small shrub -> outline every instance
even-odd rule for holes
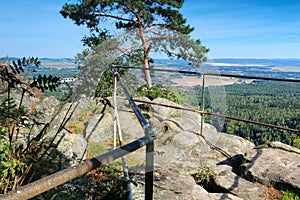
[[[0,194],[2,194],[15,189],[19,184],[19,180],[22,179],[22,175],[27,167],[26,163],[23,162],[23,156],[18,149],[15,148],[15,144],[13,143],[9,144],[11,143],[4,137],[3,131],[4,131],[2,128],[0,135],[0,172],[1,170],[0,179]]]
[[[167,99],[176,103],[179,103],[179,98],[175,91],[169,86],[166,87],[161,84],[162,83],[157,84],[153,85],[155,86],[149,87],[147,83],[143,84],[137,89],[135,96],[143,96],[147,97],[151,100],[152,100],[159,97]]]
[[[201,168],[200,172],[193,174],[193,176],[196,182],[199,183],[206,183],[212,181],[210,180],[214,180],[216,175],[213,169],[213,168],[210,167],[205,164],[201,166]]]

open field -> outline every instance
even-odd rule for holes
[[[205,79],[205,86],[215,86],[230,85],[240,83],[250,83],[254,80],[244,80],[242,81],[236,78],[220,77],[210,76],[206,76]],[[176,84],[176,86],[191,87],[197,86],[200,85],[202,86],[203,79],[200,77],[182,76],[184,77],[172,79],[170,80]]]

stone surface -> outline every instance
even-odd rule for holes
[[[226,164],[231,166],[238,167],[243,161],[247,151],[252,149],[256,146],[253,143],[246,140],[242,138],[237,136],[231,135],[225,133],[221,133],[217,132],[214,128],[207,128],[209,129],[204,129],[203,133],[203,137],[204,137],[207,144],[209,144],[211,150],[207,154],[203,155],[202,160],[204,160],[209,163],[215,164]],[[212,125],[207,125],[210,126]]]
[[[224,164],[217,167],[217,164],[222,162],[237,155],[244,156],[246,151],[255,147],[253,143],[247,141],[239,137],[222,133],[218,133],[214,127],[208,124],[204,124],[204,129],[201,137],[200,132],[200,115],[196,113],[187,113],[183,114],[172,108],[160,110],[154,106],[154,113],[152,116],[158,120],[153,120],[158,129],[157,134],[157,138],[155,142],[155,163],[162,167],[161,178],[155,181],[155,195],[156,199],[260,199],[263,189],[253,183],[246,180],[232,172],[232,167]],[[229,193],[210,193],[200,186],[195,183],[192,175],[202,170],[203,165],[206,165],[207,163],[211,169],[216,170],[216,175],[217,187],[221,188]],[[177,105],[160,99],[155,101],[169,105]],[[145,152],[140,152],[140,157],[144,156]],[[139,195],[143,198],[143,192],[139,191]],[[156,114],[160,114],[159,118]],[[190,116],[193,116],[193,121]],[[188,196],[185,191],[188,191]]]
[[[153,111],[153,115],[158,117],[164,120],[165,119],[176,119],[177,121],[181,121],[181,124],[185,124],[185,130],[194,131],[194,132],[199,131],[201,118],[200,114],[195,112],[187,111],[168,107],[164,107],[155,105],[151,105]],[[166,99],[161,98],[157,98],[153,100],[152,101],[152,102],[165,105],[172,106],[182,107],[181,105],[177,104]],[[196,130],[194,126],[198,127]],[[189,127],[192,125],[192,128]]]
[[[107,112],[105,113],[95,114],[94,113],[86,123],[85,121],[85,129],[83,134],[86,139],[86,140],[94,142],[101,142],[113,137],[113,117],[111,113]]]
[[[182,200],[188,200],[192,199],[192,200],[215,199],[209,197],[209,193],[201,187],[195,183],[194,179],[187,173],[181,170],[173,168],[166,168],[159,171],[154,172],[155,177],[154,180],[154,199],[160,200],[162,199],[171,200],[175,199]],[[132,185],[133,193],[133,199],[137,199],[140,200],[144,199],[144,189],[141,184],[137,186]]]
[[[218,140],[216,144],[214,146],[218,148],[223,150],[225,152],[231,157],[235,155],[240,154],[244,155],[247,151],[254,148],[255,146],[253,143],[238,136],[226,134],[227,133],[216,133],[214,134],[219,134]]]
[[[54,140],[52,146],[62,154],[62,156],[60,156],[61,160],[53,161],[56,162],[63,162],[60,164],[64,167],[69,167],[77,164],[81,162],[86,159],[87,147],[87,143],[85,139],[80,135],[76,134],[71,134],[65,133],[67,134],[61,133],[63,134],[58,134],[56,138]],[[53,138],[46,138],[45,140],[48,146],[53,139]]]
[[[42,123],[50,123],[60,103],[59,102],[55,97],[47,97],[43,99],[40,102],[35,104],[31,106],[32,112],[36,115],[35,118],[37,122]]]
[[[277,142],[269,145],[265,145],[248,151],[245,158],[249,161],[241,166],[244,175],[249,179],[260,182],[266,185],[270,185],[270,184],[292,190],[300,194],[300,158],[299,149],[294,148],[284,144]]]
[[[261,197],[264,189],[254,183],[248,181],[237,175],[231,171],[233,169],[226,167],[226,168],[218,166],[216,170],[215,182],[217,187],[223,188],[225,190],[243,199],[253,199],[257,200],[262,198]]]
[[[155,142],[155,162],[160,168],[155,171],[154,192],[154,199],[230,199],[237,200],[242,199],[257,200],[262,199],[262,189],[253,182],[258,181],[266,185],[271,184],[285,187],[299,192],[300,184],[298,179],[300,171],[300,150],[277,142],[257,147],[252,143],[239,137],[218,132],[214,126],[205,123],[201,134],[201,117],[198,113],[140,103],[136,103],[149,122],[155,126],[157,131],[157,138]],[[66,130],[71,123],[80,123],[83,127],[82,133],[70,134],[62,129],[55,141],[58,145],[56,149],[66,158],[66,166],[76,164],[80,159],[85,157],[85,151],[87,147],[87,141],[98,142],[104,142],[112,139],[114,127],[114,110],[112,98],[108,98],[107,104],[99,103],[95,100],[81,98],[79,104],[75,103],[68,116],[68,122],[63,126]],[[144,131],[135,115],[126,100],[118,99],[118,107],[121,130],[125,144],[145,135]],[[222,193],[209,192],[195,182],[192,175],[202,171],[204,165],[214,170],[217,187],[222,188]],[[56,109],[50,108],[48,119],[52,119],[51,115],[56,114],[48,129],[47,137],[52,138],[57,132],[71,104],[69,103],[59,108],[59,114]],[[132,186],[134,193],[134,199],[144,199],[144,181],[143,176],[136,175],[139,185]],[[145,160],[145,147],[131,154],[141,161]],[[174,106],[181,106],[165,99],[157,98],[153,102]],[[46,112],[47,101],[36,110]],[[55,107],[55,101],[48,104]],[[140,99],[150,101],[144,97]]]
[[[229,193],[209,193],[208,198],[208,199],[215,200],[244,200],[244,199],[237,197]]]

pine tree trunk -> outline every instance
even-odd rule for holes
[[[144,69],[145,67],[144,71],[145,79],[149,87],[152,87],[152,82],[150,74],[150,70],[147,70],[148,67],[149,69],[149,65],[148,56],[145,56],[144,63]]]

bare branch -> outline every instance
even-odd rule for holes
[[[105,17],[121,20],[131,22],[136,22],[133,20],[129,19],[117,16],[113,15],[99,13],[97,16],[104,17]]]

